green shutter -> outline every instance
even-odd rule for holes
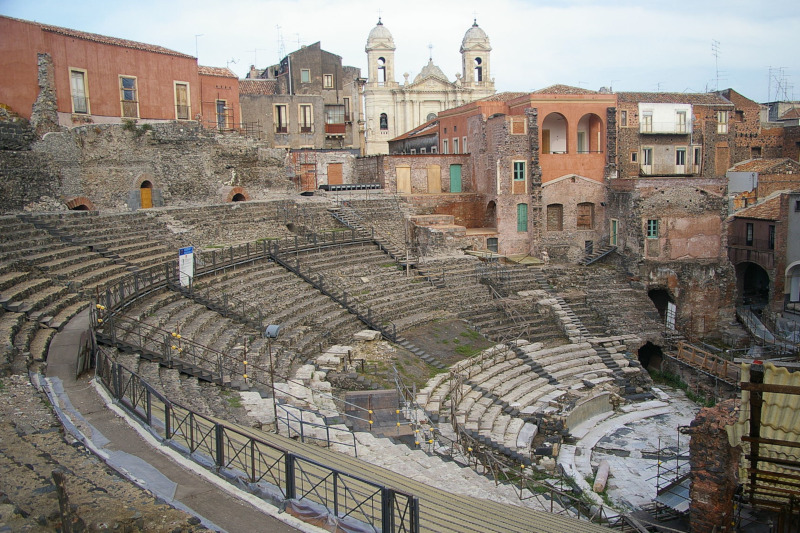
[[[517,232],[528,232],[528,204],[518,204],[517,209]]]

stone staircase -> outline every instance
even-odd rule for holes
[[[610,254],[616,251],[617,247],[610,245],[605,245],[593,250],[578,261],[578,265],[587,266],[604,258]]]

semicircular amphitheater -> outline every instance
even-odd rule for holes
[[[584,531],[627,522],[625,505],[610,506],[587,487],[593,474],[592,448],[582,449],[581,437],[592,434],[595,442],[625,424],[675,411],[666,396],[653,399],[651,382],[634,355],[646,342],[662,343],[658,313],[644,291],[636,290],[619,267],[500,264],[468,255],[415,259],[406,251],[406,222],[410,208],[392,196],[333,193],[207,206],[153,209],[121,213],[85,211],[0,216],[0,285],[5,373],[48,373],[49,346],[67,325],[83,322],[94,335],[97,381],[159,440],[213,473],[297,515],[323,515],[349,531]]]

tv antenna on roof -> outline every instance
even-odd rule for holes
[[[718,40],[712,39],[712,54],[715,59],[715,91],[719,90],[719,86],[720,74],[718,63],[719,53],[719,47],[720,43]]]
[[[279,54],[278,61],[281,61],[285,55],[285,45],[280,25],[275,25],[278,32]]]
[[[433,62],[432,61],[432,54],[433,44],[429,42],[428,46],[429,50],[429,61]]]

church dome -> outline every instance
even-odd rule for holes
[[[490,50],[489,38],[483,29],[478,26],[476,21],[474,21],[473,25],[467,30],[462,41],[461,48],[461,52],[472,49],[480,44],[482,49]]]
[[[388,47],[394,49],[395,46],[391,32],[383,24],[379,18],[377,25],[370,31],[367,42],[366,48],[369,49],[378,45],[382,45],[382,47]]]
[[[432,59],[429,59],[429,62],[414,79],[414,83],[415,83],[428,77],[433,77],[448,81],[448,79],[441,69],[432,62]]]

